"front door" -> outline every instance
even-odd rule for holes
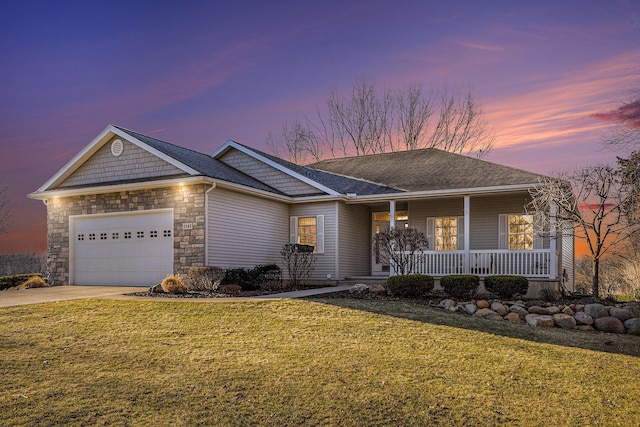
[[[372,275],[389,275],[390,271],[390,265],[382,256],[380,249],[376,244],[372,244]],[[389,230],[390,224],[390,212],[374,212],[372,215],[372,240],[381,232]],[[395,227],[408,227],[408,215],[406,211],[400,211],[396,213]]]

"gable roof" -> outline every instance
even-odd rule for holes
[[[402,190],[362,179],[345,176],[337,173],[328,172],[307,167],[296,164],[266,153],[251,147],[232,141],[228,141],[227,143],[214,152],[212,156],[219,156],[225,152],[230,148],[236,148],[251,156],[271,165],[281,171],[286,173],[330,194],[336,195],[341,194],[349,194],[366,195],[399,193],[403,192]]]
[[[447,190],[537,184],[543,176],[522,170],[432,148],[325,160],[308,165],[307,167],[323,171],[347,175],[355,178],[368,180],[408,191],[420,191]]]
[[[220,161],[208,155],[141,134],[118,126],[113,126],[134,138],[148,145],[183,164],[184,164],[195,170],[200,175],[250,187],[282,195],[283,193]]]

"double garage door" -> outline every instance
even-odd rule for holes
[[[111,285],[148,286],[158,283],[173,271],[173,214],[171,210],[160,210],[151,212],[76,216],[70,218],[70,232],[71,248],[70,259],[71,283],[77,285]]]

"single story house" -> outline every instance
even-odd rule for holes
[[[425,149],[325,160],[304,167],[229,140],[209,156],[116,126],[108,126],[29,198],[41,199],[47,206],[49,272],[55,284],[88,285],[152,285],[173,273],[185,274],[191,266],[250,267],[260,264],[279,263],[279,253],[285,243],[302,243],[314,245],[317,259],[311,280],[332,282],[389,276],[391,272],[371,243],[375,234],[389,227],[414,227],[426,232],[430,245],[420,256],[417,272],[438,276],[457,273],[523,275],[539,287],[558,287],[563,281],[568,288],[573,286],[574,246],[572,230],[540,239],[533,233],[533,218],[524,211],[529,188],[539,184],[540,175],[436,149]]]

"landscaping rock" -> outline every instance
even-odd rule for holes
[[[590,325],[577,325],[575,329],[577,330],[591,332],[595,332],[595,329]]]
[[[492,303],[490,308],[494,311],[502,316],[504,316],[508,313],[508,309],[501,303],[496,301]]]
[[[517,323],[518,324],[523,323],[522,317],[517,313],[513,312],[511,312],[504,316],[504,319],[513,323]]]
[[[464,307],[465,311],[469,314],[474,314],[477,310],[478,309],[476,305],[472,303],[467,303],[469,304],[465,304]]]
[[[593,323],[593,318],[588,314],[583,311],[579,311],[574,314],[574,317],[578,325],[592,325]]]
[[[567,306],[562,309],[562,313],[565,314],[570,315],[568,316],[573,316],[575,313],[573,309],[570,308],[572,307]]]
[[[640,336],[640,318],[632,318],[623,322],[624,328],[625,326],[626,333],[633,335],[637,335]]]
[[[474,317],[478,317],[483,318],[487,317],[491,315],[496,315],[500,316],[497,313],[492,310],[491,310],[488,308],[480,308],[482,309],[478,309],[473,315]]]
[[[532,314],[545,315],[549,315],[551,314],[549,310],[545,307],[537,306],[533,306],[528,308],[528,312]]]
[[[585,305],[584,312],[590,315],[594,319],[605,317],[609,317],[609,312],[607,307],[603,305],[598,303],[590,304]]]
[[[490,306],[489,302],[485,300],[481,300],[477,301],[476,305],[478,309],[488,309]]]
[[[560,313],[561,309],[558,307],[554,305],[552,305],[547,307],[548,313],[550,315],[554,315]]]
[[[629,319],[633,317],[632,313],[628,310],[624,308],[614,307],[610,307],[609,310],[609,314],[610,316],[618,318],[620,321],[624,322]]]
[[[366,284],[359,283],[361,284],[356,284],[350,289],[350,293],[356,293],[360,294],[365,292],[369,290],[369,286]]]
[[[584,311],[585,304],[576,304],[573,308],[575,312],[580,312]]]
[[[504,320],[502,316],[497,313],[493,312],[495,313],[491,313],[484,317],[487,319],[491,320],[502,321]]]
[[[521,319],[525,319],[524,318],[528,313],[527,309],[519,305],[511,305],[509,308],[511,313],[517,313],[520,317]]]
[[[623,308],[627,310],[632,314],[632,318],[640,318],[640,303],[636,302],[631,302],[629,303],[625,303]]]
[[[538,327],[539,326],[554,327],[554,321],[552,316],[546,315],[530,314],[525,315],[525,320],[529,325]]]
[[[375,284],[374,285],[370,285],[368,288],[370,293],[371,293],[382,296],[387,295],[387,291],[385,287],[383,285]]]
[[[451,299],[445,299],[440,302],[438,306],[443,308],[447,311],[455,311],[456,301],[455,301]],[[450,309],[454,308],[453,309],[453,310]]]
[[[525,306],[528,308],[535,306],[542,306],[545,304],[544,301],[540,300],[530,300],[525,303]]]
[[[624,325],[618,318],[610,316],[605,317],[600,317],[595,319],[594,324],[595,327],[598,331],[612,333],[623,334],[625,333],[625,329]]]
[[[570,315],[562,313],[558,313],[553,315],[554,324],[559,327],[565,329],[571,329],[575,328],[577,324],[575,318]]]
[[[161,284],[157,284],[150,287],[149,290],[150,293],[165,293],[164,289],[162,288]]]

